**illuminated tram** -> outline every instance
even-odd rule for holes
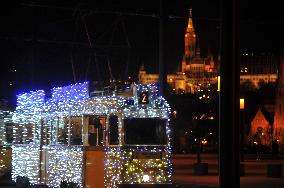
[[[107,187],[113,188],[133,184],[171,184],[172,167],[170,159],[171,154],[169,121],[170,107],[163,97],[158,96],[157,86],[153,84],[145,85],[133,85],[123,92],[113,92],[107,95],[89,92],[89,83],[85,82],[63,87],[52,88],[50,97],[42,90],[28,92],[17,96],[17,106],[12,120],[18,125],[14,127],[14,143],[12,147],[12,178],[15,182],[17,177],[28,177],[31,184],[45,184],[52,187],[59,187],[61,182],[71,182],[76,184],[80,187],[100,188]]]

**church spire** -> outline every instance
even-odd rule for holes
[[[193,25],[192,14],[192,10],[190,7],[189,12],[188,24],[187,26],[185,36],[185,56],[188,60],[189,59],[193,56],[194,56],[195,52],[196,38],[195,30]]]
[[[192,8],[189,8],[189,18],[192,18]]]

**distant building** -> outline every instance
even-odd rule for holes
[[[242,84],[246,82],[251,82],[255,88],[259,88],[260,84],[263,83],[271,83],[275,84],[278,76],[277,71],[277,66],[279,62],[279,58],[272,54],[268,54],[270,53],[264,54],[242,53],[240,56],[240,83]]]
[[[183,92],[186,93],[195,93],[199,90],[217,82],[217,77],[219,62],[219,57],[218,62],[214,60],[213,56],[209,51],[207,57],[201,57],[198,38],[195,31],[194,26],[192,19],[192,12],[190,8],[188,23],[186,30],[184,39],[185,43],[185,50],[183,58],[181,64],[181,68],[180,72],[173,73],[167,75],[167,82],[172,90],[173,91],[179,93]],[[279,60],[276,55],[270,54],[264,54],[242,53],[240,56],[240,83],[251,82],[255,88],[259,88],[260,83],[271,83],[275,84],[277,79],[277,67]],[[159,76],[158,74],[148,74],[143,65],[142,65],[139,70],[138,82],[144,84],[158,82]]]
[[[206,88],[211,84],[217,82],[217,70],[213,58],[212,54],[209,53],[207,57],[203,58],[200,54],[199,42],[196,35],[192,19],[192,11],[190,8],[188,23],[186,30],[185,37],[185,52],[181,64],[181,71],[176,73],[167,75],[167,82],[173,91],[175,91],[179,93],[183,92],[188,93],[193,93],[197,92],[201,88]],[[149,83],[158,82],[158,78],[159,78],[158,74],[148,74],[144,68],[144,66],[141,66],[139,72],[139,83],[147,84]]]
[[[279,71],[277,71],[277,79],[275,83],[276,84],[275,91],[275,101],[274,105],[269,105],[265,108],[264,107],[259,108],[255,116],[251,122],[249,137],[257,143],[259,142],[262,144],[270,146],[273,140],[277,140],[283,151],[284,149],[284,56],[282,55],[280,59],[279,67]]]
[[[251,125],[249,133],[249,142],[254,142],[249,144],[256,144],[271,145],[272,140],[273,120],[273,115],[267,111],[263,108],[259,108],[255,116],[251,122]]]
[[[279,68],[279,75],[276,86],[275,102],[275,106],[274,125],[274,138],[278,140],[280,144],[280,145],[284,145],[284,57],[282,53]]]

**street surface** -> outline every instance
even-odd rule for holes
[[[214,154],[202,154],[201,157],[203,163],[208,163],[208,175],[202,176],[194,176],[193,165],[196,161],[196,155],[192,154],[178,154],[173,156],[173,168],[174,166],[173,182],[175,186],[170,187],[183,188],[218,188],[218,156]],[[270,155],[262,155],[260,160],[256,160],[256,155],[246,155],[245,158],[245,176],[241,177],[241,188],[284,188],[284,178],[271,178],[266,176],[266,168],[267,164],[282,164],[282,175],[284,175],[284,157],[272,160]],[[15,186],[11,185],[6,181],[0,180],[0,188],[14,188]]]
[[[196,163],[196,155],[192,154],[179,154],[173,156],[173,165],[174,167],[173,182],[179,185],[183,185],[181,187],[203,188],[204,187],[218,187],[218,156],[213,154],[201,154],[202,162],[208,163],[208,175],[202,176],[195,176],[193,169],[193,164]],[[270,155],[265,155],[261,156],[260,160],[256,160],[256,155],[247,155],[244,162],[245,166],[245,176],[241,177],[241,188],[280,188],[284,188],[284,178],[271,178],[266,176],[266,168],[267,164],[282,164],[282,175],[284,175],[284,161],[283,157],[272,161]]]

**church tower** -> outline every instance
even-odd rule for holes
[[[193,25],[192,16],[192,9],[190,8],[189,12],[189,16],[188,23],[185,35],[185,53],[183,57],[182,64],[182,71],[183,73],[186,72],[186,65],[189,64],[190,59],[195,55],[195,53],[196,37],[195,30]]]
[[[274,139],[276,139],[280,142],[278,143],[282,145],[284,144],[284,59],[283,52],[281,52],[281,54],[278,72],[278,78],[276,86],[275,101],[275,106],[274,125]]]

